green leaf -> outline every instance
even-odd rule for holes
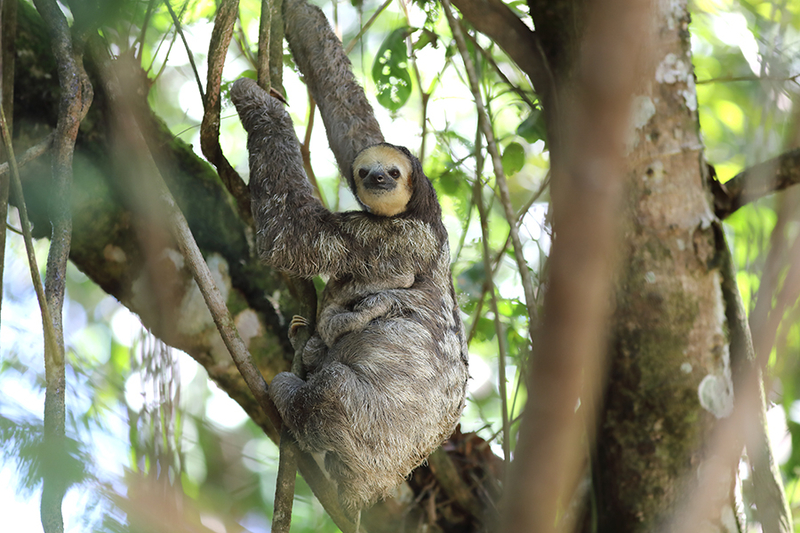
[[[502,155],[502,165],[505,173],[510,176],[518,172],[524,166],[525,160],[525,152],[523,147],[518,143],[512,141],[505,149]]]
[[[531,113],[518,127],[516,133],[528,142],[533,143],[539,140],[543,140],[547,144],[546,134],[546,130],[543,113],[541,109],[534,109]]]
[[[426,46],[430,44],[433,48],[438,48],[438,36],[433,32],[427,29],[423,28],[421,33],[418,39],[412,44],[412,48],[416,51],[423,49]]]
[[[457,284],[460,292],[476,299],[481,294],[486,278],[483,262],[479,261],[474,263],[468,268],[461,272],[457,277]]]
[[[412,88],[411,77],[408,67],[408,55],[405,40],[411,30],[408,26],[404,26],[393,31],[384,41],[373,63],[372,76],[377,89],[377,100],[383,106],[392,111],[397,111],[405,104],[410,96]]]
[[[451,172],[446,172],[440,175],[438,181],[439,186],[444,193],[448,195],[456,195],[459,191],[460,186],[464,179],[463,173],[458,171],[453,171]]]
[[[494,321],[485,317],[481,317],[477,319],[477,323],[475,329],[475,338],[478,340],[483,340],[490,341],[494,339],[496,335],[496,331]]]

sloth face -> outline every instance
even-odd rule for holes
[[[411,197],[412,193],[411,175],[412,169],[411,163],[406,155],[390,146],[378,145],[369,148],[363,151],[357,156],[353,166],[356,191],[359,199],[372,213],[388,217],[402,213]]]

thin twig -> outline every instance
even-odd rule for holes
[[[411,32],[408,32],[405,39],[407,48],[410,52],[411,65],[416,79],[421,99],[421,114],[420,123],[421,127],[420,138],[421,138],[418,158],[423,165],[424,163],[426,152],[427,120],[427,113],[428,105],[432,92],[435,87],[438,75],[431,84],[428,93],[422,87],[422,77],[417,62],[416,55],[411,38]],[[411,27],[407,5],[401,2],[405,15],[407,23]]]
[[[41,313],[43,326],[45,354],[59,354],[57,337],[35,255],[31,232],[31,226],[27,210],[20,178],[6,121],[2,106],[0,106],[0,130],[11,169],[11,188],[20,216],[24,241],[33,285],[36,293]],[[63,531],[63,521],[61,513],[61,498],[54,498],[48,494],[48,500],[42,501],[42,523],[45,533]],[[54,500],[52,505],[47,501],[50,499]],[[52,451],[58,451],[57,447]],[[46,485],[50,481],[45,481]]]
[[[183,31],[182,26],[178,17],[175,13],[170,4],[170,0],[163,0],[172,18],[178,32],[184,44],[187,55],[198,86],[199,93],[203,102],[205,102],[205,95],[198,70],[194,60],[193,54]]]
[[[345,46],[344,51],[345,55],[349,55],[357,43],[369,29],[377,19],[380,14],[391,4],[392,0],[386,0],[375,12],[372,16],[361,28],[356,36]]]
[[[284,426],[281,431],[279,447],[279,462],[276,483],[271,530],[277,533],[290,533],[291,521],[298,462],[298,450],[296,442],[288,427]],[[272,75],[270,67],[271,51],[272,1],[262,0],[258,47],[257,83],[264,91],[271,92]],[[310,334],[309,328],[304,328],[296,335],[294,344],[295,350],[292,367],[292,372],[300,378],[304,378],[302,359],[302,353]],[[303,298],[299,298],[300,304],[307,307],[304,314],[309,317],[316,315],[316,293],[311,302],[307,301]],[[297,280],[299,288],[308,288],[308,280]],[[313,124],[314,107],[310,106],[312,116],[307,133],[307,137]]]
[[[54,133],[50,133],[41,141],[35,145],[27,149],[20,159],[18,159],[16,163],[19,169],[28,163],[44,154],[51,148],[53,140]],[[0,176],[5,175],[10,171],[9,161],[4,163],[0,164]]]
[[[475,49],[479,51],[486,61],[490,64],[501,79],[505,83],[532,109],[535,109],[535,104],[521,88],[512,83],[510,79],[505,74],[488,51],[481,47],[475,38],[468,33],[465,33],[466,37],[468,38]],[[463,32],[463,22],[458,22],[461,26]]]
[[[98,47],[93,50],[94,61],[100,70],[106,89],[106,93],[110,96],[119,125],[118,130],[127,149],[137,154],[137,162],[143,168],[137,176],[144,180],[143,187],[156,193],[171,228],[184,252],[192,259],[187,260],[205,300],[211,303],[209,309],[226,347],[256,402],[276,429],[282,426],[280,416],[269,398],[267,385],[238,333],[232,319],[201,255],[183,216],[167,188],[149,150],[132,112],[128,109],[120,92],[119,84],[107,58],[103,58],[103,50]],[[353,531],[352,521],[347,518],[339,505],[336,487],[326,477],[313,457],[307,453],[301,453],[298,460],[299,468],[314,494],[340,529],[347,533]]]
[[[259,29],[257,64],[257,84],[268,93],[271,86],[270,57],[270,39],[272,4],[272,0],[261,0],[261,9]]]
[[[742,82],[748,81],[759,82],[793,82],[800,78],[800,74],[799,74],[788,77],[760,76],[726,76],[701,80],[696,81],[696,85],[715,83]]]
[[[270,0],[271,8],[270,23],[269,56],[270,82],[270,87],[274,90],[281,94],[285,93],[283,86],[283,54],[284,32],[283,0]]]
[[[11,1],[3,1],[0,16],[0,63],[2,67],[0,71],[1,80],[0,85],[2,96],[2,103],[7,118],[9,131],[13,133],[14,72],[16,53],[17,2]]]
[[[485,297],[488,291],[488,286],[484,284],[476,307],[468,334],[467,339],[469,345],[477,329],[478,320],[483,314],[482,310]],[[518,227],[522,224],[525,215],[530,208],[540,197],[544,192],[549,184],[549,175],[541,184],[539,189],[527,203],[519,210],[516,223]],[[496,253],[492,261],[492,276],[496,276],[502,261],[511,242],[511,234],[510,230],[504,243]],[[474,194],[471,200],[474,203]]]
[[[279,464],[276,482],[276,488],[272,526],[271,530],[276,533],[289,533],[291,524],[291,515],[295,490],[295,482],[298,463],[298,450],[296,442],[288,427],[284,426],[281,433]],[[306,345],[315,327],[314,318],[316,314],[316,294],[313,284],[308,280],[292,278],[292,286],[298,291],[297,298],[300,305],[299,313],[308,320],[306,325],[293,333],[292,345],[295,349],[291,371],[300,378],[305,380],[305,372],[302,360],[302,355]]]
[[[141,64],[142,55],[144,48],[146,32],[149,27],[149,23],[157,0],[149,0],[147,6],[139,35],[136,41],[139,43],[139,48],[135,56],[137,64]]]
[[[491,309],[494,315],[494,324],[498,350],[498,372],[499,390],[501,402],[501,413],[503,433],[504,473],[504,479],[510,470],[511,453],[510,446],[511,442],[508,407],[507,382],[505,369],[506,363],[506,341],[497,302],[497,294],[492,273],[489,243],[488,216],[483,199],[482,182],[480,178],[480,171],[483,167],[483,156],[480,139],[480,126],[476,134],[476,178],[473,192],[474,196],[474,202],[478,208],[481,230],[483,250],[483,261],[486,278],[485,283],[486,290],[489,292]]]
[[[10,139],[13,128],[14,73],[16,49],[15,43],[17,2],[0,0],[0,105],[11,121],[7,126]],[[10,185],[9,175],[0,172],[0,221],[6,222],[8,213]],[[6,232],[0,230],[0,309],[3,301],[3,278],[5,262]]]
[[[177,40],[178,35],[177,30],[172,33],[172,37],[164,59],[158,72],[151,79],[150,83],[153,84],[158,80],[165,70],[167,66],[169,56]],[[166,39],[167,33],[165,32],[155,52],[152,59],[151,63],[146,72],[149,75],[155,63],[157,55]]]
[[[24,240],[31,274],[32,282],[42,314],[45,345],[50,345],[52,350],[56,343],[56,338],[46,299],[43,285],[35,254],[31,232],[31,225],[27,209],[18,168],[10,138],[10,133],[7,127],[7,122],[1,105],[0,107],[0,135],[3,141],[5,151],[8,156],[11,169],[11,187],[21,221],[21,230]]]
[[[24,236],[22,230],[15,227],[8,223],[7,222],[5,226],[7,230],[20,236]]]
[[[236,42],[240,52],[242,53],[247,61],[252,66],[253,70],[257,69],[257,60],[250,48],[250,44],[244,31],[240,14],[239,23],[236,27],[236,33],[237,37]]]
[[[0,165],[0,220],[5,222],[7,218],[8,208],[11,162],[10,164],[11,156],[9,153],[8,157],[9,161]],[[51,132],[43,141],[25,151],[21,159],[15,162],[18,169],[27,163],[46,152],[52,143],[53,134]],[[6,235],[4,231],[0,231],[0,304],[2,304],[3,296],[2,282],[5,262],[4,258]],[[6,223],[6,227],[12,232],[22,234],[22,233]],[[3,6],[14,3],[15,2],[5,2]],[[7,137],[11,138],[10,130]]]
[[[529,316],[529,329],[531,342],[534,338],[533,329],[537,321],[537,314],[533,286],[527,264],[524,257],[521,242],[515,221],[516,217],[511,204],[510,195],[504,171],[494,135],[490,118],[484,106],[479,86],[478,78],[461,29],[452,12],[449,0],[442,0],[443,6],[447,19],[463,60],[469,80],[469,84],[477,107],[479,124],[487,141],[487,148],[491,156],[497,185],[499,191],[502,206],[511,230],[511,237],[525,297],[525,302]]]
[[[538,94],[550,93],[554,88],[554,80],[544,55],[540,53],[530,53],[534,50],[539,51],[541,47],[541,43],[536,32],[530,30],[520,18],[501,0],[455,0],[454,3],[465,19],[469,21],[476,30],[482,33],[498,44],[515,64],[519,66],[530,78]],[[450,8],[445,8],[446,13]],[[447,5],[452,3],[448,0]]]
[[[202,153],[217,169],[221,179],[235,200],[241,217],[249,226],[253,224],[248,187],[223,154],[219,141],[221,104],[220,89],[225,59],[237,17],[239,0],[222,0],[216,14],[215,23],[209,45],[207,87],[207,93],[204,103],[204,113],[200,132]]]
[[[303,141],[300,146],[300,150],[305,172],[311,184],[317,195],[327,208],[329,205],[325,198],[319,185],[310,160],[310,144],[315,120],[316,110],[316,104],[310,91],[307,90],[308,98],[308,119]]]
[[[157,74],[151,78],[151,83],[155,83],[164,71],[168,63],[168,59],[176,41],[177,41],[179,34],[177,25],[172,33],[172,37],[170,40],[170,44],[165,55],[165,58]],[[148,75],[154,67],[156,59],[164,43],[167,39],[168,32],[165,31],[162,35],[156,48],[155,52],[152,53],[152,60],[146,71]],[[186,2],[178,16],[178,18],[182,17],[189,2]]]
[[[784,231],[786,223],[796,220],[797,196],[793,198],[785,198],[771,236],[771,245],[766,270],[756,298],[756,305],[748,320],[738,288],[732,256],[720,225],[715,225],[720,251],[723,258],[721,270],[723,278],[722,288],[730,337],[730,358],[736,408],[742,411],[743,421],[750,429],[740,432],[746,446],[752,480],[757,491],[754,501],[761,517],[761,525],[765,533],[791,532],[792,517],[779,469],[772,450],[767,431],[766,404],[762,374],[772,351],[778,328],[788,309],[794,306],[800,293],[800,270],[797,266],[800,258],[800,239],[796,238],[785,259],[789,266],[782,285],[778,290],[777,275],[783,262],[780,257],[785,256],[787,243]]]

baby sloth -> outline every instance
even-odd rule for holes
[[[278,374],[270,385],[270,396],[301,447],[310,452],[325,452],[325,467],[338,486],[341,503],[353,513],[386,495],[453,432],[463,409],[468,374],[466,341],[452,282],[449,247],[436,194],[419,161],[405,148],[384,143],[368,147],[358,154],[346,179],[364,210],[332,214],[314,197],[305,172],[291,121],[281,104],[246,78],[234,83],[230,94],[248,134],[251,173],[250,182],[259,251],[263,260],[275,268],[302,277],[325,276],[329,279],[319,302],[315,332],[302,353],[307,379],[303,380],[291,373]],[[305,321],[294,318],[290,334]]]

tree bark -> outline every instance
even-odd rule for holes
[[[599,424],[594,473],[598,531],[630,532],[654,530],[682,510],[688,498],[703,496],[712,530],[736,530],[733,496],[735,464],[724,465],[722,479],[705,479],[715,451],[707,449],[714,431],[733,412],[734,400],[730,353],[720,268],[719,246],[698,125],[697,104],[691,60],[688,28],[689,18],[685,2],[657,3],[651,30],[655,53],[634,99],[632,136],[629,140],[627,218],[623,266],[619,276],[613,320],[609,375],[603,414]],[[715,490],[695,493],[700,486]]]

